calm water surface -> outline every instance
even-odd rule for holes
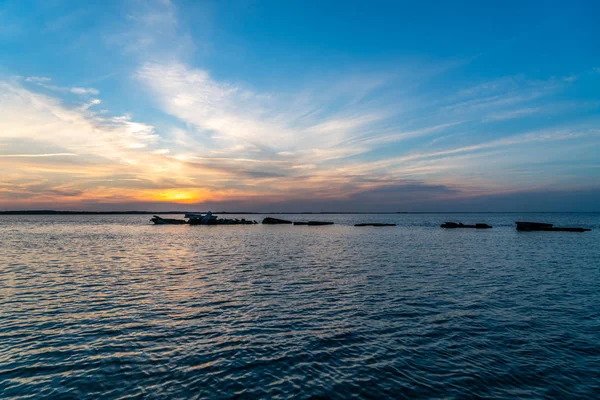
[[[171,398],[439,398],[597,398],[600,394],[600,214],[432,214],[424,215],[387,215],[283,216],[295,220],[319,219],[336,221],[335,226],[149,226],[149,216],[0,216],[0,398],[100,398],[104,399]],[[593,228],[592,233],[516,232],[513,224],[519,219]],[[495,226],[490,230],[440,230],[443,221],[484,222]],[[393,222],[399,226],[387,228],[355,228],[351,224],[370,221]]]

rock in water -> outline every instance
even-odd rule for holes
[[[262,223],[265,224],[292,224],[292,222],[290,221],[285,220],[276,218],[268,217],[267,217],[263,219]]]

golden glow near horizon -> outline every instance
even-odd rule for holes
[[[170,189],[166,190],[159,191],[154,195],[148,198],[149,201],[170,202],[174,203],[187,204],[200,203],[205,201],[212,200],[210,196],[210,192],[205,191],[201,190],[191,189]]]

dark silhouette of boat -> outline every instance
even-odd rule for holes
[[[533,222],[516,222],[516,227],[517,231],[552,231],[575,232],[580,232],[591,231],[591,229],[578,227],[554,227],[553,224]]]
[[[445,223],[440,225],[441,228],[447,228],[451,229],[460,228],[464,228],[485,229],[489,229],[493,227],[491,226],[483,223],[479,223],[474,225],[466,225],[462,223],[449,222],[445,222]]]

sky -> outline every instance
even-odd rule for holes
[[[593,1],[279,1],[139,0],[88,2],[53,0],[0,0],[0,210],[44,209],[75,210],[352,211],[600,211],[600,3]]]

